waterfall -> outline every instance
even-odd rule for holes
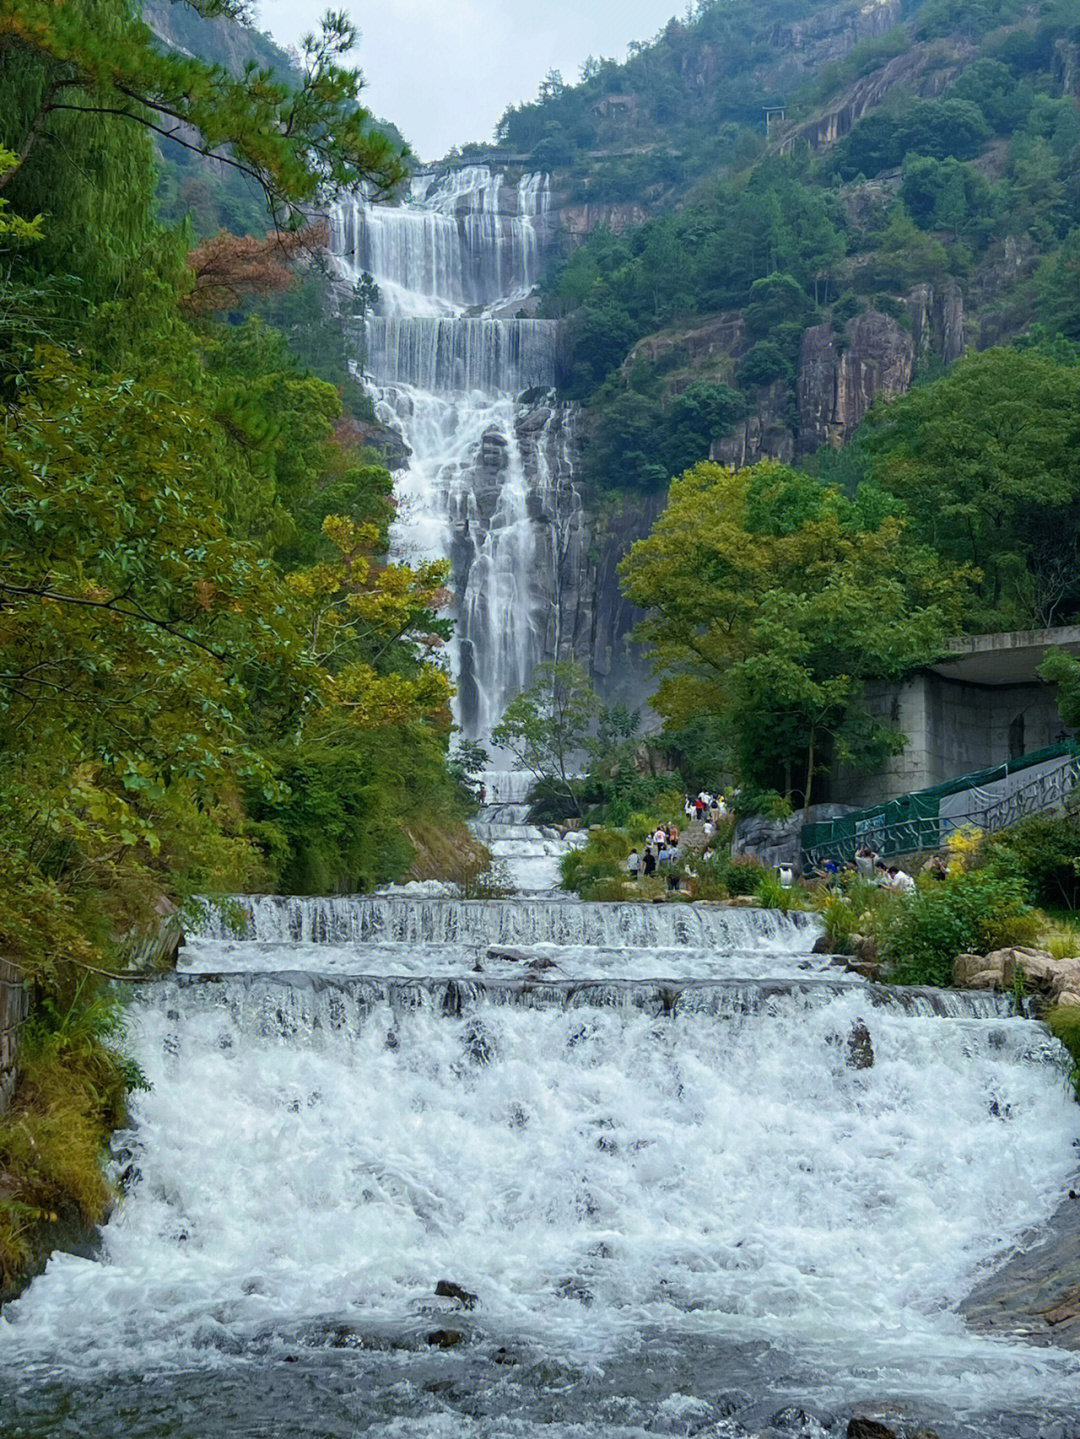
[[[499,719],[508,700],[526,686],[538,661],[559,651],[551,610],[560,585],[559,565],[577,560],[581,509],[564,456],[569,440],[557,406],[547,401],[519,404],[522,392],[549,392],[555,381],[556,324],[520,313],[538,279],[548,224],[549,182],[544,174],[527,174],[514,184],[483,166],[472,166],[438,176],[416,177],[406,203],[390,207],[348,201],[334,211],[332,244],[338,265],[347,279],[369,272],[380,286],[379,312],[368,319],[365,335],[368,375],[381,420],[403,431],[412,459],[397,487],[398,514],[392,537],[395,552],[407,560],[450,559],[456,627],[449,658],[458,689],[456,718],[469,737],[485,736]]]
[[[489,802],[475,826],[522,892],[510,899],[468,899],[409,887],[361,897],[246,896],[203,904],[175,974],[137,988],[127,1044],[151,1087],[132,1096],[130,1128],[115,1138],[120,1199],[95,1252],[56,1253],[44,1274],[0,1314],[0,1435],[141,1439],[160,1434],[458,1439],[632,1439],[649,1434],[840,1437],[852,1412],[870,1407],[899,1432],[930,1426],[946,1439],[1025,1439],[1074,1433],[1080,1356],[969,1332],[961,1305],[978,1281],[1033,1240],[1076,1179],[1080,1125],[1063,1049],[1001,996],[869,984],[818,948],[816,917],[694,903],[584,903],[552,891],[559,856],[573,839],[527,823],[527,776],[493,769],[483,777]],[[413,458],[397,489],[396,553],[452,561],[458,718],[469,736],[484,736],[542,657],[562,654],[560,579],[579,570],[585,541],[560,410],[519,393],[552,383],[554,327],[524,314],[546,238],[548,180],[472,167],[414,179],[406,204],[338,207],[333,248],[344,276],[373,273],[383,296],[366,338],[379,416],[403,429]]]
[[[1080,1120],[1067,1088],[1065,1054],[1042,1026],[1013,1016],[1007,998],[870,985],[812,950],[819,927],[813,917],[693,905],[588,904],[546,896],[484,901],[395,895],[326,899],[256,896],[205,907],[175,975],[138,991],[130,1043],[153,1088],[133,1097],[133,1127],[116,1144],[126,1191],[93,1259],[63,1254],[0,1319],[0,1385],[24,1433],[130,1439],[159,1432],[163,1414],[199,1415],[193,1434],[549,1435],[675,1433],[840,1435],[856,1406],[884,1406],[894,1427],[998,1439],[1068,1431],[1080,1375],[1078,1356],[969,1333],[957,1311],[976,1281],[1032,1234],[1074,1179]],[[780,1410],[806,1413],[797,1430],[771,1421]]]

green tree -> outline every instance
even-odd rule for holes
[[[518,768],[530,772],[539,784],[546,785],[562,797],[573,813],[581,814],[579,781],[587,758],[596,748],[596,728],[602,707],[583,670],[573,661],[542,662],[536,669],[531,685],[508,705],[498,725],[492,731],[492,742],[510,751]]]
[[[268,70],[251,69],[240,77],[188,55],[161,53],[150,30],[124,0],[73,0],[60,6],[41,0],[4,0],[0,7],[0,41],[4,73],[19,98],[4,113],[6,138],[17,159],[0,177],[0,190],[13,184],[27,165],[46,163],[58,122],[71,115],[84,127],[108,118],[158,135],[252,176],[281,214],[324,196],[335,188],[364,186],[387,192],[405,177],[402,149],[372,125],[370,113],[357,103],[362,83],[360,72],[338,63],[356,44],[357,31],[343,12],[327,12],[320,31],[302,41],[302,83],[296,88]]]
[[[620,568],[627,597],[649,611],[639,636],[651,645],[661,682],[653,703],[675,733],[697,723],[704,712],[722,720],[743,784],[799,790],[808,804],[816,775],[836,761],[870,766],[903,741],[889,726],[871,720],[861,705],[864,680],[899,677],[939,652],[956,612],[960,580],[945,574],[930,551],[907,542],[902,520],[886,512],[875,496],[861,495],[855,502],[784,466],[766,462],[734,474],[713,464],[700,464],[672,483],[667,506],[648,537],[634,546]]]
[[[1064,724],[1075,733],[1080,733],[1080,662],[1066,652],[1058,649],[1052,649],[1039,669],[1039,675],[1044,681],[1058,686],[1058,706]]]
[[[1080,600],[1080,471],[1075,460],[1080,421],[1080,368],[1058,364],[1032,350],[994,349],[961,360],[946,377],[873,410],[861,440],[874,479],[902,501],[914,533],[952,563],[971,565],[982,577],[966,608],[966,624],[975,630],[1047,625],[1073,613]]]

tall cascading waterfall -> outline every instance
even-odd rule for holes
[[[402,557],[451,559],[456,628],[452,651],[459,723],[468,737],[486,737],[511,698],[527,685],[538,661],[559,651],[557,592],[560,568],[577,565],[581,518],[567,456],[562,411],[541,399],[555,381],[556,323],[516,314],[538,279],[549,192],[546,175],[526,175],[513,185],[485,167],[468,167],[440,177],[415,178],[408,202],[395,207],[348,204],[335,213],[333,247],[345,277],[370,273],[380,286],[381,304],[366,326],[367,370],[381,419],[403,431],[412,459],[395,492],[399,511],[392,542]],[[518,402],[523,392],[532,392],[532,404]]]
[[[206,911],[175,975],[139,991],[132,1021],[132,1051],[154,1087],[134,1097],[132,1128],[117,1141],[125,1192],[93,1258],[62,1254],[0,1318],[0,1437],[322,1436],[639,1439],[652,1434],[843,1438],[851,1412],[870,1409],[906,1435],[925,1425],[947,1439],[1043,1439],[1074,1434],[1080,1356],[969,1332],[958,1307],[976,1280],[1027,1240],[1075,1178],[1080,1115],[1068,1091],[1064,1054],[1041,1025],[1012,1016],[1007,998],[870,985],[812,951],[818,924],[808,916],[685,905],[588,904],[550,898],[479,901],[379,896],[351,899],[244,898]]]

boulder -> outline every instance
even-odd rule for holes
[[[871,937],[856,933],[851,936],[849,943],[851,955],[845,967],[848,972],[857,973],[862,977],[872,981],[878,978],[880,970],[876,943]]]
[[[1057,959],[1045,951],[1024,947],[1014,947],[993,952],[987,956],[987,961],[996,963],[1000,960],[1003,972],[1004,987],[1011,988],[1018,969],[1022,972],[1026,987],[1045,998],[1062,1004],[1062,995],[1080,993],[1080,958],[1071,957]]]
[[[874,1052],[870,1033],[862,1019],[857,1019],[853,1024],[847,1040],[847,1063],[850,1068],[860,1070],[871,1068],[874,1063]]]
[[[486,952],[489,959],[513,962],[528,963],[534,958],[533,954],[523,949],[505,946],[489,946]]]
[[[466,1290],[455,1282],[446,1280],[439,1280],[436,1285],[434,1293],[438,1297],[445,1297],[454,1299],[461,1303],[462,1307],[467,1310],[472,1310],[478,1302],[478,1295]]]
[[[877,963],[878,957],[876,940],[872,937],[859,933],[853,933],[850,939],[851,952],[855,958],[864,963]]]
[[[429,1346],[446,1349],[455,1347],[463,1342],[464,1336],[460,1331],[451,1329],[441,1329],[429,1333],[425,1338]]]
[[[1002,961],[994,962],[993,956],[984,956],[968,953],[962,953],[957,956],[953,967],[953,984],[959,989],[1000,989],[1006,987],[1004,977],[1004,965]]]
[[[797,875],[801,874],[801,840],[803,825],[838,818],[851,811],[849,806],[822,803],[796,812],[786,819],[778,820],[760,814],[748,816],[738,822],[732,841],[732,854],[750,856],[766,866],[791,865]]]
[[[890,1427],[873,1419],[860,1416],[850,1419],[846,1432],[846,1439],[898,1439],[896,1431]]]

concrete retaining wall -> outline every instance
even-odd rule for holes
[[[27,996],[19,968],[9,960],[0,958],[0,1114],[6,1109],[14,1090],[15,1080],[15,1063],[19,1032],[27,1014]]]
[[[1019,754],[1032,752],[1058,741],[1063,728],[1053,687],[1045,684],[983,685],[952,680],[925,670],[901,684],[878,683],[867,685],[866,701],[869,714],[906,734],[908,742],[901,754],[890,758],[873,774],[852,772],[839,765],[829,784],[829,798],[857,807],[872,805],[1002,763]]]

